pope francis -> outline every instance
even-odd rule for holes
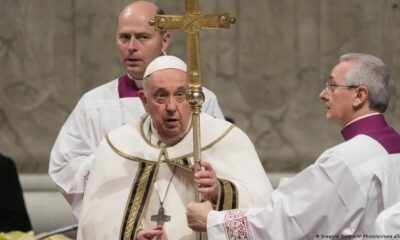
[[[252,143],[244,132],[230,123],[202,113],[201,121],[202,170],[193,174],[193,143],[190,108],[186,101],[187,83],[186,64],[178,58],[171,56],[161,56],[152,61],[145,71],[143,90],[138,94],[146,111],[144,116],[125,125],[110,133],[97,149],[95,160],[86,188],[78,231],[78,239],[195,239],[195,233],[187,226],[185,210],[187,204],[194,199],[195,184],[202,195],[213,203],[214,209],[219,210],[263,206],[269,202],[272,188]]]

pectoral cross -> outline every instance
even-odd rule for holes
[[[158,214],[156,215],[152,215],[151,217],[151,221],[156,222],[157,222],[157,226],[161,226],[164,225],[164,222],[168,222],[171,221],[171,216],[167,215],[165,215],[165,211],[163,206],[161,202],[161,205],[158,211]]]

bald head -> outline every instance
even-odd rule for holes
[[[136,15],[141,18],[146,20],[150,20],[157,14],[162,14],[165,12],[158,7],[158,6],[153,3],[146,1],[136,1],[132,3],[131,3],[124,7],[122,11],[120,13],[117,20],[117,26],[120,21],[124,19],[129,18],[128,19],[132,17],[132,15]]]
[[[154,28],[149,25],[149,21],[153,19],[156,14],[164,13],[158,7],[157,5],[147,1],[135,1],[124,8],[121,12],[118,18],[116,39],[119,56],[121,63],[130,77],[134,79],[139,80],[143,78],[144,71],[147,66],[152,60],[161,55],[163,51],[165,51],[169,44],[170,34],[167,32],[157,32]]]

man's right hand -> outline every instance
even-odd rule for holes
[[[162,226],[156,226],[158,227],[150,228],[144,228],[140,230],[139,231],[137,235],[137,240],[162,240],[163,235]]]

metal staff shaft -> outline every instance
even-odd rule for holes
[[[201,141],[200,122],[200,118],[201,108],[204,101],[204,95],[202,91],[202,82],[201,69],[200,52],[199,31],[187,31],[187,54],[188,70],[187,68],[189,90],[187,98],[189,104],[191,108],[192,116],[193,139],[194,161],[194,171],[196,172],[201,170]],[[199,14],[198,7],[198,0],[186,0],[185,5],[186,10],[186,14],[192,14],[195,16]],[[202,200],[202,196],[198,192],[198,187],[199,186],[195,185],[195,199],[198,203]],[[202,233],[197,231],[196,236],[196,240],[202,240]]]
[[[229,13],[222,13],[211,15],[202,15],[199,11],[198,4],[198,0],[185,0],[185,13],[183,16],[171,15],[156,15],[155,18],[148,23],[159,31],[164,31],[174,29],[180,29],[186,32],[187,38],[186,53],[187,51],[187,68],[188,84],[189,88],[187,96],[187,101],[190,106],[192,114],[193,141],[194,159],[194,168],[195,172],[201,170],[201,145],[200,118],[201,108],[204,101],[204,94],[202,91],[202,77],[201,72],[200,49],[199,33],[202,28],[221,29],[227,29],[236,22],[235,18],[229,16]],[[198,192],[198,187],[195,186],[195,201],[201,201],[202,197]],[[196,240],[201,240],[203,235],[199,232],[196,236]]]

